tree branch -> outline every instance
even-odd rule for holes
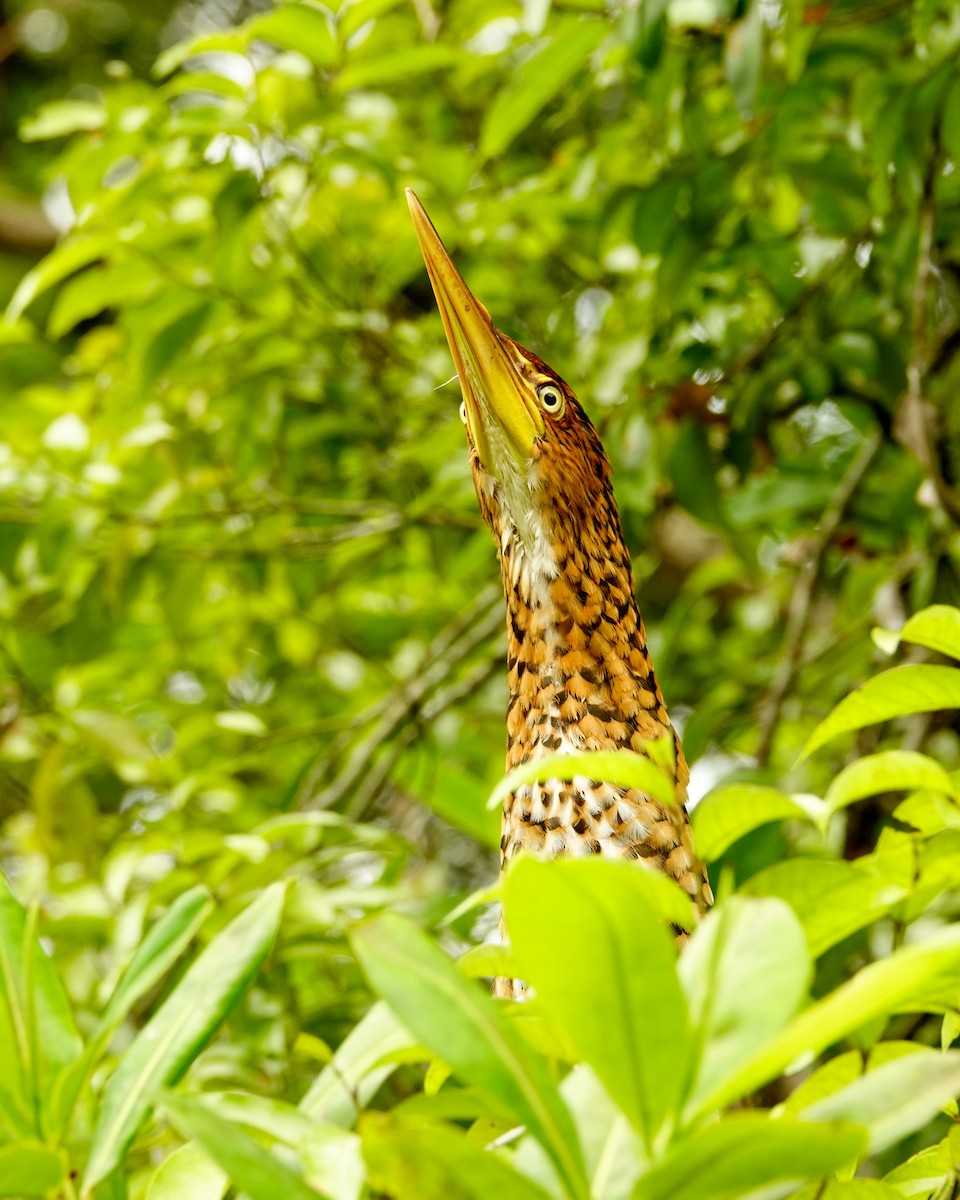
[[[768,764],[773,741],[782,713],[783,704],[796,679],[805,634],[825,554],[835,535],[848,507],[883,443],[882,431],[875,429],[866,440],[842,477],[821,519],[817,533],[795,585],[789,602],[783,654],[770,686],[760,706],[759,737],[756,755],[758,765],[764,767]]]

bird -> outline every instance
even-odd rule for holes
[[[636,597],[632,567],[613,490],[611,466],[596,429],[570,386],[544,361],[495,327],[488,311],[470,291],[414,191],[407,189],[408,205],[460,384],[470,463],[481,513],[496,542],[506,603],[508,692],[506,769],[546,754],[622,748],[644,753],[652,741],[666,735],[674,741],[676,804],[663,804],[643,792],[593,779],[551,780],[520,787],[504,799],[500,862],[504,868],[522,851],[545,857],[598,855],[636,861],[677,881],[701,915],[713,901],[705,866],[697,855],[685,802],[689,772],[657,682]],[[516,980],[496,980],[495,995],[518,994]]]

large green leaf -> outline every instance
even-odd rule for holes
[[[160,1088],[177,1081],[231,1010],[262,964],[275,940],[284,903],[285,885],[278,883],[269,887],[214,938],[194,962],[169,997],[132,1042],[106,1086],[84,1178],[85,1194],[114,1169],[152,1108],[154,1095]]]
[[[486,110],[481,131],[479,151],[483,159],[492,158],[502,153],[518,135],[526,129],[545,105],[559,93],[585,64],[607,31],[606,23],[594,20],[565,21],[565,23],[510,75],[509,80]]]
[[[571,1070],[561,1084],[561,1092],[574,1117],[587,1167],[591,1197],[617,1197],[630,1195],[647,1157],[640,1135],[613,1101],[592,1070],[585,1064],[579,1064]]]
[[[832,946],[882,916],[908,895],[906,888],[869,869],[862,863],[850,863],[829,859],[794,858],[776,863],[753,876],[741,889],[748,895],[777,897],[788,903],[800,919],[811,956],[818,957]]]
[[[180,1147],[164,1159],[151,1179],[144,1200],[221,1200],[229,1185],[229,1176],[211,1157],[198,1142],[192,1141]]]
[[[214,905],[206,887],[196,886],[178,897],[163,916],[157,921],[140,944],[118,983],[86,1046],[81,1060],[60,1078],[57,1099],[57,1128],[61,1128],[67,1121],[77,1097],[103,1053],[111,1037],[137,1001],[155,984],[184,951],[197,932]]]
[[[0,1075],[0,1129],[12,1136],[43,1132],[35,1124],[49,1108],[56,1078],[80,1057],[82,1047],[68,999],[52,961],[38,943],[26,914],[11,892],[5,879],[0,875],[0,1046],[4,1065]]]
[[[230,1177],[237,1190],[246,1194],[252,1200],[316,1200],[320,1193],[311,1188],[301,1176],[234,1124],[217,1115],[201,1099],[163,1090],[158,1097],[164,1111],[186,1136],[196,1138],[210,1156]]]
[[[730,783],[710,791],[696,806],[691,815],[698,853],[708,862],[718,858],[737,840],[762,825],[784,819],[811,820],[809,801],[805,805],[772,787],[748,783]]]
[[[290,3],[279,5],[252,18],[243,27],[248,37],[263,39],[283,48],[295,51],[305,56],[318,67],[332,66],[337,56],[336,47],[326,13],[319,8],[305,3]]]
[[[0,1147],[0,1196],[23,1200],[27,1197],[47,1195],[62,1184],[67,1167],[63,1151],[29,1140],[24,1140]]]
[[[960,1092],[960,1051],[938,1051],[922,1048],[868,1071],[859,1078],[802,1110],[804,1117],[817,1120],[852,1120],[868,1127],[869,1134],[868,1152],[876,1153],[927,1125],[943,1106]]]
[[[960,659],[960,609],[944,605],[935,605],[924,609],[910,617],[898,633],[890,633],[885,630],[877,631],[877,640],[881,641],[884,648],[892,651],[900,641],[918,644],[955,659]]]
[[[471,1141],[462,1131],[441,1124],[404,1121],[371,1112],[361,1122],[363,1149],[372,1188],[399,1200],[491,1200],[547,1200],[547,1194],[536,1184],[517,1171],[495,1151],[485,1150]]]
[[[533,984],[538,996],[648,1144],[680,1105],[688,1068],[690,1045],[686,1002],[676,972],[676,951],[659,912],[649,900],[648,873],[634,864],[597,858],[549,862],[521,857],[509,872],[503,888],[506,926],[521,974]]]
[[[690,1106],[696,1110],[698,1097],[708,1096],[753,1052],[759,1049],[784,1027],[802,1003],[812,973],[803,931],[789,907],[781,901],[733,897],[708,914],[691,938],[680,960],[680,978],[687,995],[697,1051]]]
[[[376,991],[384,998],[415,1036],[449,1064],[460,1077],[486,1091],[532,1131],[552,1158],[571,1196],[585,1195],[584,1169],[570,1113],[565,1107],[544,1061],[534,1053],[500,1011],[492,999],[459,973],[453,963],[412,924],[392,913],[355,927],[350,939],[358,958]]]
[[[936,761],[921,753],[904,750],[891,750],[860,758],[847,766],[836,776],[827,791],[825,801],[830,811],[834,812],[864,797],[888,791],[929,789],[950,796],[956,796],[956,788],[945,769]]]
[[[858,1157],[867,1138],[863,1127],[843,1122],[810,1124],[788,1117],[774,1120],[765,1115],[744,1113],[731,1115],[673,1144],[664,1159],[639,1178],[633,1200],[730,1200],[777,1181],[818,1178],[828,1175]]]
[[[343,1126],[351,1126],[358,1115],[358,1105],[365,1105],[395,1068],[394,1054],[415,1044],[415,1040],[384,1002],[378,1002],[350,1032],[336,1052],[332,1060],[318,1076],[300,1102],[300,1108],[314,1119]]]
[[[628,750],[579,752],[574,754],[547,754],[518,765],[502,778],[493,790],[487,802],[488,809],[499,808],[506,797],[519,788],[532,783],[551,779],[572,780],[580,776],[602,780],[612,785],[634,788],[643,791],[663,804],[676,804],[675,783],[660,766],[644,755]]]
[[[101,258],[109,257],[110,252],[116,248],[116,241],[107,233],[87,233],[72,238],[62,243],[23,277],[8,305],[5,320],[15,321],[38,296],[77,271]]]
[[[871,679],[842,701],[814,730],[803,749],[801,757],[806,757],[838,735],[895,718],[920,713],[954,709],[960,707],[960,669],[933,665],[904,665],[885,671]]]
[[[701,1108],[723,1107],[775,1077],[802,1056],[818,1052],[876,1018],[903,1011],[939,1011],[948,1006],[960,985],[960,928],[947,928],[929,937],[925,942],[903,947],[886,958],[865,966],[850,980],[794,1018],[792,1022],[704,1099]]]

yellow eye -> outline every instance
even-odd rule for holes
[[[554,383],[547,383],[537,386],[537,396],[541,407],[548,413],[554,415],[562,411],[564,404],[564,397],[559,388]]]
[[[459,410],[459,414],[461,422],[466,426],[467,422],[467,419],[465,402],[461,402]]]

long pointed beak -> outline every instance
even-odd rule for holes
[[[447,252],[433,224],[413,190],[406,189],[407,201],[464,396],[468,432],[486,470],[495,470],[498,448],[504,444],[520,462],[530,460],[536,439],[544,433],[544,423],[530,387],[518,369],[519,356],[512,355],[509,340],[495,329],[486,308],[474,297]]]

